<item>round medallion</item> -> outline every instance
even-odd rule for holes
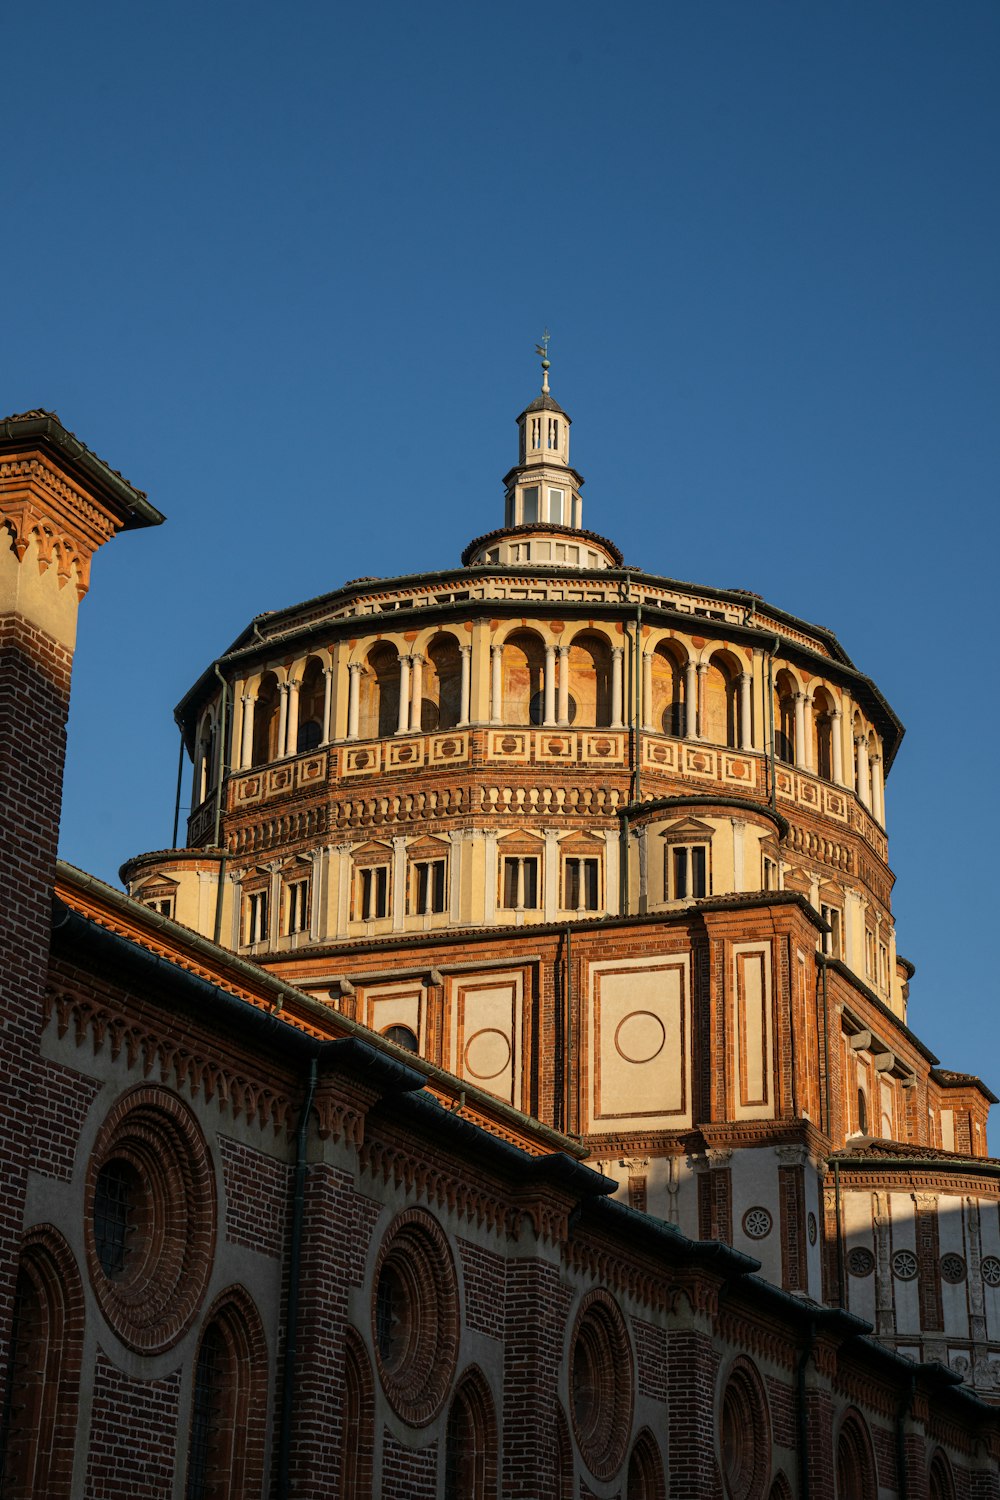
[[[438,753],[443,757],[449,758],[456,754],[458,748],[454,740],[449,739],[442,742],[438,748]]]
[[[368,765],[370,758],[369,753],[363,750],[356,752],[354,759],[354,766],[359,769],[363,769]]]
[[[755,1240],[761,1240],[769,1235],[773,1226],[772,1214],[764,1206],[754,1206],[747,1210],[743,1217],[743,1230],[748,1237]]]
[[[1000,1259],[994,1256],[985,1256],[981,1263],[981,1270],[983,1281],[991,1287],[1000,1286]]]
[[[807,1216],[807,1234],[810,1245],[816,1245],[818,1234],[816,1215],[810,1211]]]
[[[465,1068],[467,1073],[475,1078],[486,1081],[496,1078],[508,1067],[511,1057],[511,1047],[508,1038],[500,1031],[494,1028],[485,1028],[475,1033],[469,1040],[465,1049]]]
[[[850,1251],[847,1260],[848,1271],[853,1276],[860,1278],[870,1276],[875,1270],[875,1258],[871,1251],[863,1247],[856,1247]]]
[[[951,1284],[957,1284],[965,1280],[966,1274],[966,1264],[964,1258],[956,1253],[949,1253],[942,1256],[939,1263],[942,1279]]]
[[[914,1253],[906,1248],[893,1253],[892,1266],[893,1273],[899,1280],[911,1280],[917,1275],[918,1267],[917,1259]]]
[[[640,1064],[650,1061],[659,1054],[665,1044],[665,1030],[659,1018],[649,1011],[636,1011],[626,1016],[619,1024],[615,1033],[615,1046],[620,1055],[627,1061]]]

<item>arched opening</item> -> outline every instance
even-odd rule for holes
[[[502,697],[502,722],[509,725],[541,724],[544,716],[544,678],[545,652],[540,638],[530,631],[516,631],[503,644]]]
[[[385,738],[395,734],[399,726],[400,674],[399,656],[395,647],[387,642],[375,647],[369,654],[359,683],[359,739]]]
[[[684,665],[680,648],[670,642],[660,642],[652,654],[651,664],[652,680],[652,704],[648,720],[655,731],[675,737],[681,737],[686,733],[684,706]]]
[[[299,710],[296,749],[299,754],[313,750],[322,743],[325,699],[325,682],[323,664],[318,657],[310,657],[307,661],[303,672],[299,693]]]
[[[868,1106],[866,1094],[863,1088],[859,1087],[857,1093],[857,1116],[858,1130],[861,1135],[867,1136],[868,1132]]]
[[[796,764],[795,718],[795,704],[796,686],[794,680],[787,671],[781,670],[774,679],[774,749],[777,759],[789,764]]]
[[[771,1469],[771,1435],[767,1402],[759,1375],[749,1360],[741,1358],[734,1364],[724,1389],[720,1415],[720,1444],[726,1496],[731,1500],[762,1500]]]
[[[238,1500],[261,1493],[263,1478],[263,1438],[267,1385],[267,1353],[257,1312],[241,1289],[225,1295],[214,1307],[200,1339],[194,1370],[185,1500]]]
[[[836,1471],[838,1500],[876,1500],[877,1491],[875,1461],[870,1438],[862,1418],[856,1410],[851,1410],[845,1418],[837,1441]]]
[[[638,1436],[629,1459],[626,1490],[626,1500],[664,1500],[665,1486],[662,1462],[656,1443],[648,1429],[644,1429]]]
[[[722,653],[716,653],[710,659],[704,679],[703,694],[703,720],[701,732],[702,739],[710,743],[735,747],[738,742],[738,673],[733,663]]]
[[[422,676],[422,698],[419,715],[419,727],[425,731],[447,730],[458,724],[462,715],[461,692],[461,650],[454,638],[447,635],[440,635],[431,642],[427,650]]]
[[[261,679],[257,694],[254,716],[252,762],[254,766],[266,764],[278,757],[278,733],[280,714],[280,696],[277,678],[273,672],[266,672]]]
[[[345,1346],[345,1401],[342,1458],[341,1494],[344,1500],[371,1500],[373,1482],[374,1386],[369,1361],[361,1341],[352,1329],[348,1329]]]
[[[419,1045],[417,1036],[411,1027],[401,1023],[396,1023],[385,1029],[382,1034],[391,1042],[413,1053],[419,1053]]]
[[[933,1455],[930,1466],[928,1492],[930,1500],[955,1500],[956,1493],[951,1464],[943,1450],[939,1449]]]
[[[570,646],[568,662],[569,668],[570,721],[577,725],[603,727],[609,726],[612,720],[611,703],[611,652],[606,640],[595,632],[585,632],[574,639]]]
[[[0,1492],[8,1500],[25,1500],[42,1494],[49,1500],[61,1500],[71,1492],[83,1331],[82,1289],[71,1252],[53,1230],[44,1229],[24,1249],[17,1279],[8,1360],[10,1395],[5,1424]]]
[[[827,780],[833,780],[833,739],[834,721],[833,717],[834,705],[831,696],[823,687],[816,689],[812,699],[811,714],[814,754],[813,762],[817,775]]]
[[[445,1500],[486,1500],[496,1494],[496,1424],[493,1403],[487,1387],[478,1370],[472,1370],[464,1376],[453,1399],[447,1422],[445,1445]]]

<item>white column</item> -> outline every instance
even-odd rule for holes
[[[697,738],[700,740],[704,738],[704,684],[708,669],[708,662],[698,662],[697,667]]]
[[[624,649],[616,646],[612,651],[611,711],[611,727],[617,729],[623,727],[623,669]]]
[[[335,669],[331,666],[324,668],[324,698],[322,740],[323,745],[329,743],[332,737],[332,715],[333,689],[335,674]]]
[[[412,661],[411,696],[410,715],[410,730],[414,733],[421,733],[422,703],[422,669],[424,662],[423,656],[419,654],[413,654]]]
[[[558,726],[563,727],[569,726],[569,647],[561,646],[558,648],[559,662],[558,707]]]
[[[300,679],[290,678],[288,684],[288,709],[287,714],[285,754],[292,755],[297,754],[297,744],[299,713],[299,699]]]
[[[407,732],[409,727],[410,687],[410,658],[406,656],[400,656],[400,665],[399,708],[398,712],[397,733],[402,734]]]
[[[745,752],[752,750],[752,714],[751,695],[752,677],[749,672],[742,672],[739,677],[740,699],[740,709],[739,738],[740,748]]]
[[[502,661],[503,649],[502,644],[492,644],[491,652],[491,724],[502,724]]]
[[[277,742],[277,754],[279,758],[286,753],[285,749],[287,737],[288,707],[288,683],[279,683],[279,724]]]
[[[349,674],[348,732],[348,738],[354,740],[358,739],[359,723],[359,684],[362,667],[361,663],[350,663],[348,668]]]
[[[884,783],[881,757],[876,754],[870,758],[871,790],[871,800],[872,810],[877,821],[884,827],[885,823],[884,798]]]
[[[406,880],[406,842],[404,837],[399,836],[392,839],[393,850],[392,867],[393,886],[391,896],[392,927],[394,931],[401,930],[405,924]]]
[[[543,723],[546,728],[554,725],[556,721],[555,705],[556,693],[556,676],[555,663],[556,647],[552,644],[545,646],[544,690],[544,704]]]
[[[517,857],[516,881],[515,909],[522,912],[524,908],[524,859],[521,855]]]
[[[684,721],[685,737],[689,739],[697,739],[697,668],[694,660],[687,660],[685,671],[685,717]]]
[[[471,660],[472,645],[464,645],[460,646],[461,662],[460,699],[460,709],[459,726],[468,724],[470,716]]]
[[[871,808],[871,791],[867,736],[860,735],[855,738],[857,773],[857,793],[864,806]]]
[[[252,762],[255,706],[256,702],[256,695],[252,693],[243,695],[243,710],[242,731],[240,755],[240,769],[249,768]]]
[[[802,692],[795,692],[795,763],[797,767],[804,768],[808,767],[805,738],[805,707],[806,695]]]
[[[641,726],[646,730],[652,729],[653,695],[652,653],[643,651],[642,658],[642,687]]]
[[[843,785],[843,764],[841,712],[835,708],[831,714],[832,773],[834,782],[838,785]]]

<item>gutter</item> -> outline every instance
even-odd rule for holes
[[[21,444],[35,438],[45,440],[67,460],[82,469],[103,491],[106,496],[125,510],[124,529],[161,524],[165,518],[148,500],[143,492],[136,489],[94,454],[50,412],[37,417],[9,418],[0,423],[0,439]]]

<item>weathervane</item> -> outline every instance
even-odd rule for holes
[[[542,394],[549,394],[548,372],[550,367],[550,361],[548,357],[548,347],[550,339],[549,329],[545,328],[541,342],[535,345],[536,354],[540,356],[543,375]]]

